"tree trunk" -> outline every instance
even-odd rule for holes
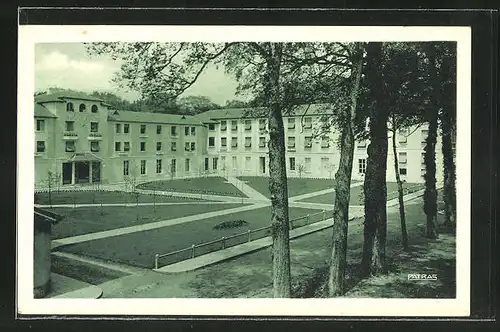
[[[435,50],[432,44],[427,47],[427,51],[429,58],[429,72],[432,92],[431,93],[430,100],[431,108],[426,111],[428,123],[428,135],[426,141],[424,160],[426,166],[424,200],[424,211],[426,215],[426,225],[427,223],[426,236],[429,238],[434,239],[438,237],[436,226],[437,216],[437,202],[436,173],[435,150],[437,132],[438,106],[437,102],[438,98],[437,95],[439,91],[439,87],[440,83],[437,78]]]
[[[452,147],[452,140],[455,136],[455,127],[453,122],[456,118],[456,84],[454,78],[455,74],[454,67],[448,58],[443,59],[441,82],[446,82],[440,95],[442,100],[444,99],[441,115],[442,148],[443,160],[443,169],[444,181],[443,194],[445,218],[445,225],[452,226],[456,224],[456,174],[453,148]]]
[[[392,143],[394,158],[394,166],[397,184],[398,186],[398,194],[399,208],[401,228],[402,236],[402,240],[403,250],[407,251],[409,250],[408,243],[408,236],[407,232],[405,215],[403,185],[400,177],[399,168],[399,162],[397,153],[396,142],[396,137],[397,127],[395,118],[393,117],[392,139]]]
[[[352,60],[356,66],[351,75],[354,79],[353,85],[350,95],[351,99],[350,112],[346,112],[345,117],[344,125],[342,129],[341,149],[340,156],[339,168],[335,176],[335,198],[333,214],[333,228],[332,249],[328,283],[328,292],[330,297],[341,295],[344,293],[345,270],[347,264],[346,259],[349,212],[350,190],[352,171],[354,147],[354,133],[353,129],[357,106],[357,99],[362,68],[362,49],[358,43],[356,50],[356,58]]]
[[[364,186],[365,215],[362,269],[365,275],[377,275],[386,271],[385,253],[387,220],[386,209],[386,176],[388,141],[387,132],[388,108],[385,104],[385,83],[381,71],[380,65],[382,61],[382,42],[370,42],[367,47],[367,63],[366,78],[371,97],[370,116],[370,143],[367,149],[368,153]]]
[[[269,47],[270,51],[270,55],[267,59],[266,83],[267,87],[269,106],[269,171],[270,175],[269,184],[269,188],[271,196],[271,224],[273,245],[272,248],[273,270],[273,293],[275,298],[290,298],[291,290],[289,232],[288,200],[287,181],[285,155],[285,145],[280,93],[279,84],[280,68],[282,52],[282,44],[278,43],[270,43]]]

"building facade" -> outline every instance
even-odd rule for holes
[[[201,176],[211,174],[241,176],[269,176],[267,120],[263,109],[223,109],[207,111],[196,116],[138,112],[114,110],[103,100],[84,95],[61,93],[35,97],[34,113],[35,127],[35,186],[40,187],[103,183],[145,182],[151,180]],[[325,125],[325,120],[332,111],[321,107],[300,107],[291,115],[284,116],[287,173],[289,177],[333,178],[340,158],[340,150],[338,146],[339,134]],[[423,158],[427,128],[422,126],[399,131],[397,135],[398,166],[402,179],[408,182],[422,182],[425,169]],[[361,181],[365,175],[368,141],[356,142],[352,177]],[[387,181],[395,181],[394,160],[391,142],[389,137]],[[441,153],[436,153],[438,168],[437,177],[440,182],[442,160]],[[440,152],[440,137],[435,150]]]

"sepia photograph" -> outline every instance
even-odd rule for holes
[[[29,26],[20,26],[18,141],[19,192],[18,247],[18,300],[20,313],[83,314],[142,314],[375,315],[467,315],[469,310],[470,268],[470,29],[464,28],[420,27],[261,27]]]

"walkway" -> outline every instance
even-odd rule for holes
[[[292,202],[301,200],[313,197],[330,193],[335,192],[335,188],[330,188],[322,190],[321,190],[296,196],[289,198],[289,201],[293,201]],[[356,183],[351,183],[350,188],[358,187],[359,186],[363,185],[363,182],[354,182]]]
[[[192,201],[188,202],[173,202],[139,203],[108,203],[98,204],[94,203],[72,204],[63,204],[41,205],[35,204],[35,207],[46,208],[69,208],[92,207],[124,207],[147,206],[153,206],[186,205],[201,205],[224,204],[232,204],[232,202],[226,202],[218,201],[214,202],[196,201]]]
[[[166,220],[150,223],[103,231],[76,236],[58,239],[52,241],[52,247],[53,249],[60,246],[73,244],[106,238],[128,234],[156,229],[168,226],[180,224],[218,216],[226,215],[255,209],[267,206],[267,204],[254,204],[254,205],[238,207],[224,210],[209,212],[200,214]]]
[[[267,202],[270,200],[268,198],[250,186],[244,182],[233,176],[226,177],[228,183],[232,184],[239,190],[249,197],[256,201],[260,201]]]

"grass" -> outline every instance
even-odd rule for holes
[[[297,178],[288,178],[287,184],[288,188],[288,196],[291,197],[300,195],[325,189],[333,188],[334,184],[334,179],[319,179]],[[265,197],[270,198],[269,183],[269,177],[238,177],[238,179],[246,182],[250,186],[265,196]]]
[[[67,204],[97,204],[104,203],[102,204],[115,203],[136,203],[136,197],[134,193],[118,191],[59,191],[51,193],[52,199],[52,205]],[[143,194],[137,194],[139,203],[166,202],[180,202],[199,201],[196,199],[171,196]],[[37,204],[44,205],[49,205],[49,194],[46,192],[36,194],[38,200]]]
[[[406,203],[406,213],[410,247],[410,252],[406,254],[401,250],[399,215],[396,207],[388,210],[387,254],[389,265],[389,273],[386,281],[374,279],[360,279],[358,268],[361,258],[363,239],[363,222],[362,218],[350,221],[348,241],[347,297],[398,297],[453,298],[455,294],[455,241],[453,233],[441,228],[440,238],[436,240],[425,239],[425,216],[422,210],[422,200],[420,198]],[[272,263],[271,248],[236,258],[192,272],[197,274],[195,278],[178,287],[197,290],[197,297],[211,298],[272,297]],[[293,292],[293,297],[323,297],[324,293],[323,283],[331,246],[331,228],[291,241],[291,265]],[[407,273],[438,273],[438,281],[416,282],[407,282]],[[437,221],[442,224],[443,218],[440,214]]]
[[[201,177],[199,178],[165,180],[149,182],[137,185],[137,188],[147,190],[171,191],[178,192],[193,193],[210,194],[226,196],[247,197],[233,185],[229,183],[222,177]]]
[[[53,208],[49,210],[64,216],[64,219],[54,226],[52,230],[54,239],[108,230],[147,223],[192,215],[242,206],[242,204],[194,204],[187,204],[168,206],[156,206],[156,212],[152,206],[110,207],[97,208],[93,207],[65,208]]]
[[[249,229],[254,229],[269,225],[270,217],[270,206],[258,209],[236,213],[231,215],[220,216],[192,222],[165,227],[158,229],[80,243],[59,248],[58,250],[69,252],[80,255],[85,255],[102,259],[141,267],[152,268],[155,253],[166,253],[189,247],[194,244],[215,240],[232,235],[245,232]],[[248,224],[241,227],[213,230],[214,226],[232,220],[245,220]],[[318,211],[302,208],[290,208],[290,218],[296,218]],[[189,252],[162,260],[162,265],[191,257]],[[221,244],[218,243],[196,249],[197,255],[209,252],[220,248]],[[244,242],[248,239],[246,235],[227,242],[228,246]],[[253,235],[255,237],[261,237],[267,235],[263,230],[262,233]]]
[[[316,196],[300,200],[302,202],[334,204],[335,192],[325,194]],[[351,188],[350,197],[350,205],[364,205],[364,199],[362,193],[363,189],[363,185],[362,185]],[[397,183],[393,182],[387,182],[387,201],[398,197],[397,187]],[[413,191],[419,190],[424,188],[424,184],[408,183],[403,183],[404,190],[409,188]]]

